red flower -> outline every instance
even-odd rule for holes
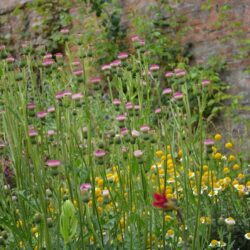
[[[154,199],[153,206],[159,208],[163,210],[171,210],[176,209],[176,206],[174,200],[170,199],[166,199],[168,198],[166,197],[164,191],[162,194],[156,193],[154,195]]]

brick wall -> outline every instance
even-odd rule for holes
[[[182,0],[177,5],[175,0],[170,0],[172,7],[174,7],[178,13],[185,17],[186,21],[182,25],[190,28],[182,41],[184,45],[188,43],[192,44],[191,52],[194,56],[194,62],[207,61],[209,57],[215,55],[227,61],[229,68],[224,77],[226,81],[232,85],[232,92],[245,95],[244,102],[250,104],[250,74],[245,73],[245,69],[250,66],[250,51],[243,51],[245,45],[241,42],[248,38],[250,42],[250,0],[193,0]],[[126,9],[135,9],[140,12],[144,12],[148,10],[151,4],[155,4],[155,0],[123,0],[122,2]]]

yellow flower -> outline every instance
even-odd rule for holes
[[[97,182],[97,184],[100,188],[101,186],[102,188],[104,181],[103,179],[99,179]]]
[[[182,150],[180,149],[178,152],[178,157],[181,158],[183,154]]]
[[[220,134],[216,134],[214,137],[214,139],[218,141],[222,139],[222,136]]]
[[[215,153],[214,158],[218,160],[220,160],[222,158],[222,154],[220,153]]]
[[[217,152],[217,148],[214,146],[212,146],[212,150],[215,154]]]
[[[167,147],[167,151],[170,152],[171,150],[171,145],[168,145]]]
[[[236,158],[234,155],[230,155],[229,157],[229,161],[233,161],[237,159]]]
[[[18,220],[16,223],[16,224],[18,228],[23,226],[24,222],[22,220]]]
[[[238,164],[234,164],[233,166],[233,170],[237,170],[241,168],[240,167]]]
[[[165,222],[169,222],[173,219],[170,215],[166,215],[165,218]]]
[[[245,178],[245,175],[241,173],[239,173],[238,176],[239,179],[241,179]]]
[[[155,151],[157,152],[155,153],[158,158],[161,158],[164,154],[165,153],[161,150],[157,150],[159,151]]]
[[[234,145],[230,142],[227,142],[225,145],[225,146],[227,149],[231,149],[233,146]]]
[[[164,154],[161,158],[161,161],[165,161],[166,160],[166,156]]]
[[[250,240],[250,232],[249,232],[245,234],[244,237],[248,240]]]
[[[122,240],[122,235],[120,234],[117,235],[117,240],[121,242]]]
[[[219,244],[220,243],[216,240],[212,240],[209,245],[211,247],[217,247]]]
[[[169,238],[173,238],[174,236],[174,231],[172,229],[168,229],[170,230],[167,230],[166,236]]]
[[[31,230],[32,234],[36,234],[38,231],[37,227],[32,227]]]
[[[100,196],[101,194],[101,189],[99,188],[95,188],[95,194],[96,196]]]
[[[203,166],[203,171],[206,171],[210,168],[206,165]]]
[[[229,173],[230,171],[228,167],[224,167],[223,172],[225,174]]]
[[[225,223],[228,225],[235,225],[236,222],[235,222],[234,218],[230,217],[229,217],[225,219]]]

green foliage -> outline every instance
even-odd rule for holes
[[[63,237],[65,244],[67,244],[73,239],[77,232],[77,226],[78,224],[76,215],[76,211],[74,207],[74,206],[70,200],[66,200],[62,206],[62,211],[60,217],[60,231]]]

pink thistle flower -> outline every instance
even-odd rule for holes
[[[55,107],[51,106],[49,107],[48,107],[47,111],[48,113],[52,113],[55,112]]]
[[[43,58],[44,60],[49,59],[53,58],[52,57],[52,54],[51,53],[47,53]]]
[[[120,52],[117,57],[119,59],[124,59],[128,58],[129,54],[128,56],[128,53],[124,52]]]
[[[127,110],[129,110],[133,109],[134,105],[130,102],[127,102],[125,106]]]
[[[106,155],[106,151],[101,149],[99,149],[94,152],[94,156],[98,158],[104,157]]]
[[[114,105],[119,106],[121,103],[122,102],[118,99],[114,99],[113,102]]]
[[[137,42],[141,40],[140,39],[139,36],[135,35],[131,37],[131,41],[133,42]]]
[[[80,64],[80,60],[78,59],[74,59],[74,61],[72,63],[73,66],[79,66]]]
[[[15,58],[12,56],[8,56],[5,60],[7,61],[5,62],[11,63],[15,61]]]
[[[151,128],[147,125],[143,125],[140,127],[140,131],[143,132],[148,132],[150,129]]]
[[[110,193],[109,190],[106,189],[102,191],[103,198],[104,197],[108,197]]]
[[[74,70],[73,73],[75,76],[79,76],[83,74],[83,70],[81,69],[76,69],[78,70]]]
[[[89,183],[84,183],[80,185],[80,190],[83,191],[87,191],[91,189],[92,187],[93,186]]]
[[[141,108],[141,106],[139,105],[134,105],[134,109],[136,110],[140,110]]]
[[[173,98],[176,100],[182,99],[183,98],[183,94],[180,92],[176,92],[173,94]]]
[[[42,63],[42,66],[47,67],[52,65],[53,63],[54,65],[54,60],[52,59],[44,59]]]
[[[95,83],[94,84],[102,82],[101,81],[101,77],[95,77],[91,79],[91,83]]]
[[[6,147],[7,146],[3,143],[0,143],[0,149],[2,149]]]
[[[118,115],[116,118],[116,120],[120,122],[120,121],[124,121],[126,118],[126,116],[124,115]]]
[[[101,69],[102,71],[109,70],[111,69],[111,65],[110,64],[106,64],[102,66]]]
[[[143,151],[141,150],[135,150],[137,151],[133,151],[135,152],[133,153],[135,157],[139,158],[140,157],[143,155]]]
[[[56,134],[55,130],[48,130],[47,133],[48,136],[51,136]]]
[[[36,114],[38,118],[40,118],[41,119],[46,117],[48,113],[45,111],[39,111],[41,112],[37,112],[37,114]]]
[[[131,133],[132,137],[139,137],[140,136],[140,132],[134,129],[133,129]]]
[[[156,108],[158,109],[155,109],[154,113],[157,114],[161,113],[161,108]]]
[[[68,34],[69,33],[69,29],[67,28],[62,28],[60,31],[60,33],[64,34]]]
[[[32,110],[36,108],[36,104],[34,103],[28,103],[27,105],[27,109]]]
[[[215,145],[214,144],[214,140],[208,138],[208,140],[207,138],[204,142],[204,145],[209,146]]]
[[[209,85],[211,83],[210,80],[202,80],[202,85],[205,86]]]
[[[30,130],[29,128],[28,134],[30,137],[34,137],[38,135],[38,132],[32,128]]]
[[[110,63],[111,68],[112,67],[116,67],[121,65],[121,61],[120,60],[116,60]]]
[[[174,74],[173,72],[166,72],[165,75],[166,78],[172,77]]]
[[[6,46],[4,45],[0,45],[0,51],[1,51],[5,50]]]
[[[56,59],[63,58],[63,54],[61,53],[56,53],[55,55]]]
[[[61,161],[59,160],[48,160],[47,162],[46,160],[46,165],[49,167],[57,167],[61,165]]]
[[[158,71],[160,69],[159,65],[155,64],[152,64],[149,68],[150,71]]]
[[[126,128],[122,128],[121,127],[120,132],[122,135],[127,135],[129,132],[130,131]]]
[[[83,98],[83,94],[81,93],[78,93],[74,94],[71,96],[72,100],[79,100]]]
[[[162,93],[162,95],[164,95],[172,93],[172,89],[170,88],[165,88]]]

